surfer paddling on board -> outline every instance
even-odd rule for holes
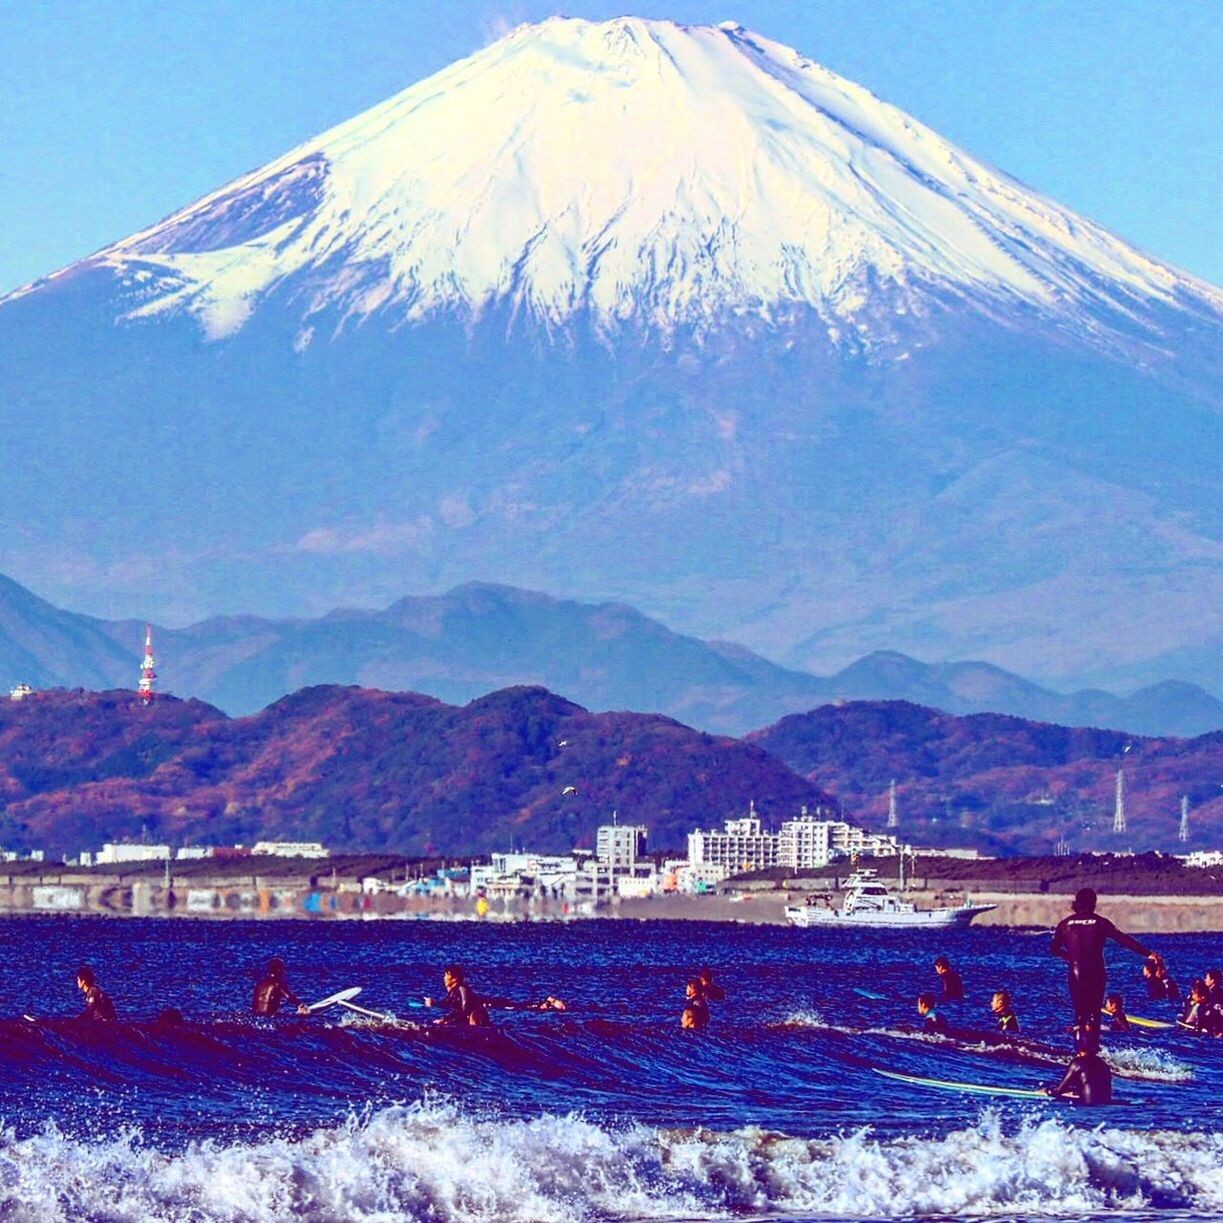
[[[98,984],[94,970],[88,966],[80,966],[76,972],[76,983],[85,996],[85,1009],[78,1018],[95,1021],[114,1022],[117,1017],[113,1002]]]
[[[434,1022],[440,1025],[462,1025],[482,1027],[492,1026],[485,1003],[466,981],[463,967],[451,964],[443,971],[443,982],[447,991],[443,998],[425,997],[424,1002],[426,1007],[444,1008],[448,1013]]]
[[[265,972],[255,986],[252,1007],[254,1015],[262,1017],[271,1017],[278,1014],[283,1003],[287,1002],[297,1007],[298,1014],[308,1014],[309,1010],[287,985],[285,961],[278,957],[273,957],[268,961]]]
[[[1107,976],[1104,958],[1104,944],[1111,939],[1137,954],[1148,957],[1152,954],[1146,947],[1095,912],[1097,896],[1093,889],[1086,887],[1079,890],[1074,899],[1072,913],[1061,921],[1055,930],[1050,949],[1051,953],[1068,961],[1068,985],[1076,1023],[1082,1028],[1099,1029]]]
[[[1072,1099],[1083,1105],[1106,1105],[1112,1103],[1112,1073],[1099,1054],[1099,1028],[1080,1026],[1076,1031],[1076,1053],[1058,1085],[1043,1089],[1050,1097]]]
[[[1132,1030],[1129,1019],[1125,1011],[1123,995],[1117,993],[1108,994],[1105,1002],[1104,1011],[1109,1018],[1111,1031],[1118,1033],[1127,1033]]]
[[[923,993],[917,997],[917,1010],[922,1019],[922,1029],[924,1033],[946,1035],[949,1031],[946,1021],[937,1011],[937,1001],[934,995],[930,993]]]

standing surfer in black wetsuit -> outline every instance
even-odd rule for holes
[[[1086,1105],[1104,1105],[1112,1103],[1112,1075],[1110,1069],[1099,1055],[1099,1030],[1080,1027],[1076,1035],[1076,1052],[1063,1077],[1056,1086],[1043,1089],[1049,1096],[1072,1099],[1078,1103]]]
[[[260,1017],[271,1017],[277,1015],[282,1004],[287,1002],[295,1006],[299,1014],[309,1014],[308,1009],[287,985],[285,961],[278,957],[273,957],[268,961],[264,975],[255,985],[252,1007],[253,1014]]]
[[[1104,944],[1110,939],[1146,958],[1153,954],[1135,939],[1119,930],[1108,920],[1095,912],[1097,894],[1092,888],[1081,888],[1074,898],[1072,914],[1062,920],[1055,930],[1050,949],[1051,953],[1068,961],[1068,986],[1076,1024],[1084,1028],[1099,1028],[1107,976],[1104,958]]]
[[[463,967],[451,964],[443,972],[443,982],[448,993],[439,1000],[428,996],[424,1000],[426,1007],[444,1008],[448,1013],[434,1023],[438,1025],[461,1025],[481,1027],[492,1026],[486,1005],[477,993],[466,983]]]
[[[85,1009],[80,1016],[81,1019],[109,1022],[116,1022],[116,1012],[113,1002],[97,983],[95,971],[89,966],[80,966],[76,972],[76,983],[85,995]]]
[[[941,954],[934,962],[934,968],[939,978],[942,1002],[949,1002],[963,1000],[964,996],[963,982],[960,974],[952,967],[948,958]]]

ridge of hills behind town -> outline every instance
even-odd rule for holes
[[[421,694],[321,685],[289,695],[255,714],[235,719],[200,701],[159,696],[146,706],[133,691],[47,690],[0,704],[0,844],[61,854],[142,837],[169,844],[248,844],[262,840],[319,840],[340,851],[466,854],[520,846],[551,853],[592,844],[596,828],[617,811],[625,822],[646,824],[654,849],[682,849],[688,833],[755,810],[771,826],[808,811],[880,830],[886,821],[889,783],[896,778],[901,837],[921,847],[962,846],[1000,855],[1085,851],[1189,850],[1215,845],[1223,828],[1223,731],[1189,739],[1145,738],[1112,731],[1064,728],[990,713],[959,717],[905,702],[848,702],[789,717],[744,739],[711,735],[657,714],[593,713],[540,687],[505,688],[458,707]],[[1112,833],[1114,776],[1124,764],[1129,830]],[[1190,803],[1190,837],[1178,841],[1180,796]]]
[[[1196,736],[1223,727],[1223,702],[1196,684],[1171,679],[1121,695],[1093,688],[1062,694],[983,661],[922,662],[897,652],[876,650],[827,677],[786,668],[738,645],[684,635],[620,602],[579,602],[503,585],[468,583],[437,596],[409,596],[379,610],[338,609],[316,618],[273,619],[250,615],[215,617],[184,628],[154,627],[161,690],[206,702],[233,716],[249,715],[304,687],[331,684],[423,693],[459,705],[499,688],[537,684],[593,710],[628,709],[666,715],[705,732],[738,736],[833,700],[907,701],[953,714],[996,713],[1067,726],[1096,726],[1155,736]],[[0,574],[0,681],[7,685],[100,689],[135,686],[145,624],[134,620],[107,620],[58,608]]]

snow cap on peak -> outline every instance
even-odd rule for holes
[[[971,157],[904,113],[792,50],[725,22],[717,28],[625,17],[603,22],[559,17],[525,26],[97,257],[101,262],[138,265],[143,279],[137,315],[189,309],[213,337],[234,333],[269,294],[284,287],[304,304],[303,328],[323,314],[333,329],[384,314],[394,325],[441,313],[475,317],[495,304],[552,328],[584,315],[599,327],[708,328],[747,314],[775,323],[799,312],[815,312],[833,334],[868,338],[873,319],[920,316],[949,295],[989,312],[1016,308],[1084,317],[1103,301],[1125,311],[1136,296],[1171,301],[1206,290]]]

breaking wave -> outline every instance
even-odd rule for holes
[[[1003,1217],[1137,1211],[1223,1211],[1223,1134],[1073,1128],[1051,1120],[1006,1125],[988,1110],[975,1125],[935,1137],[874,1138],[867,1130],[826,1138],[800,1139],[753,1128],[724,1132],[601,1126],[576,1115],[510,1120],[474,1116],[444,1102],[385,1108],[336,1127],[239,1143],[199,1142],[173,1154],[153,1149],[133,1130],[99,1143],[67,1138],[52,1126],[29,1138],[0,1137],[0,1217],[27,1223],[95,1217],[118,1223],[154,1218],[195,1222],[367,1220],[492,1221],[558,1223],[638,1219],[696,1219],[773,1214],[811,1218],[941,1216]]]

